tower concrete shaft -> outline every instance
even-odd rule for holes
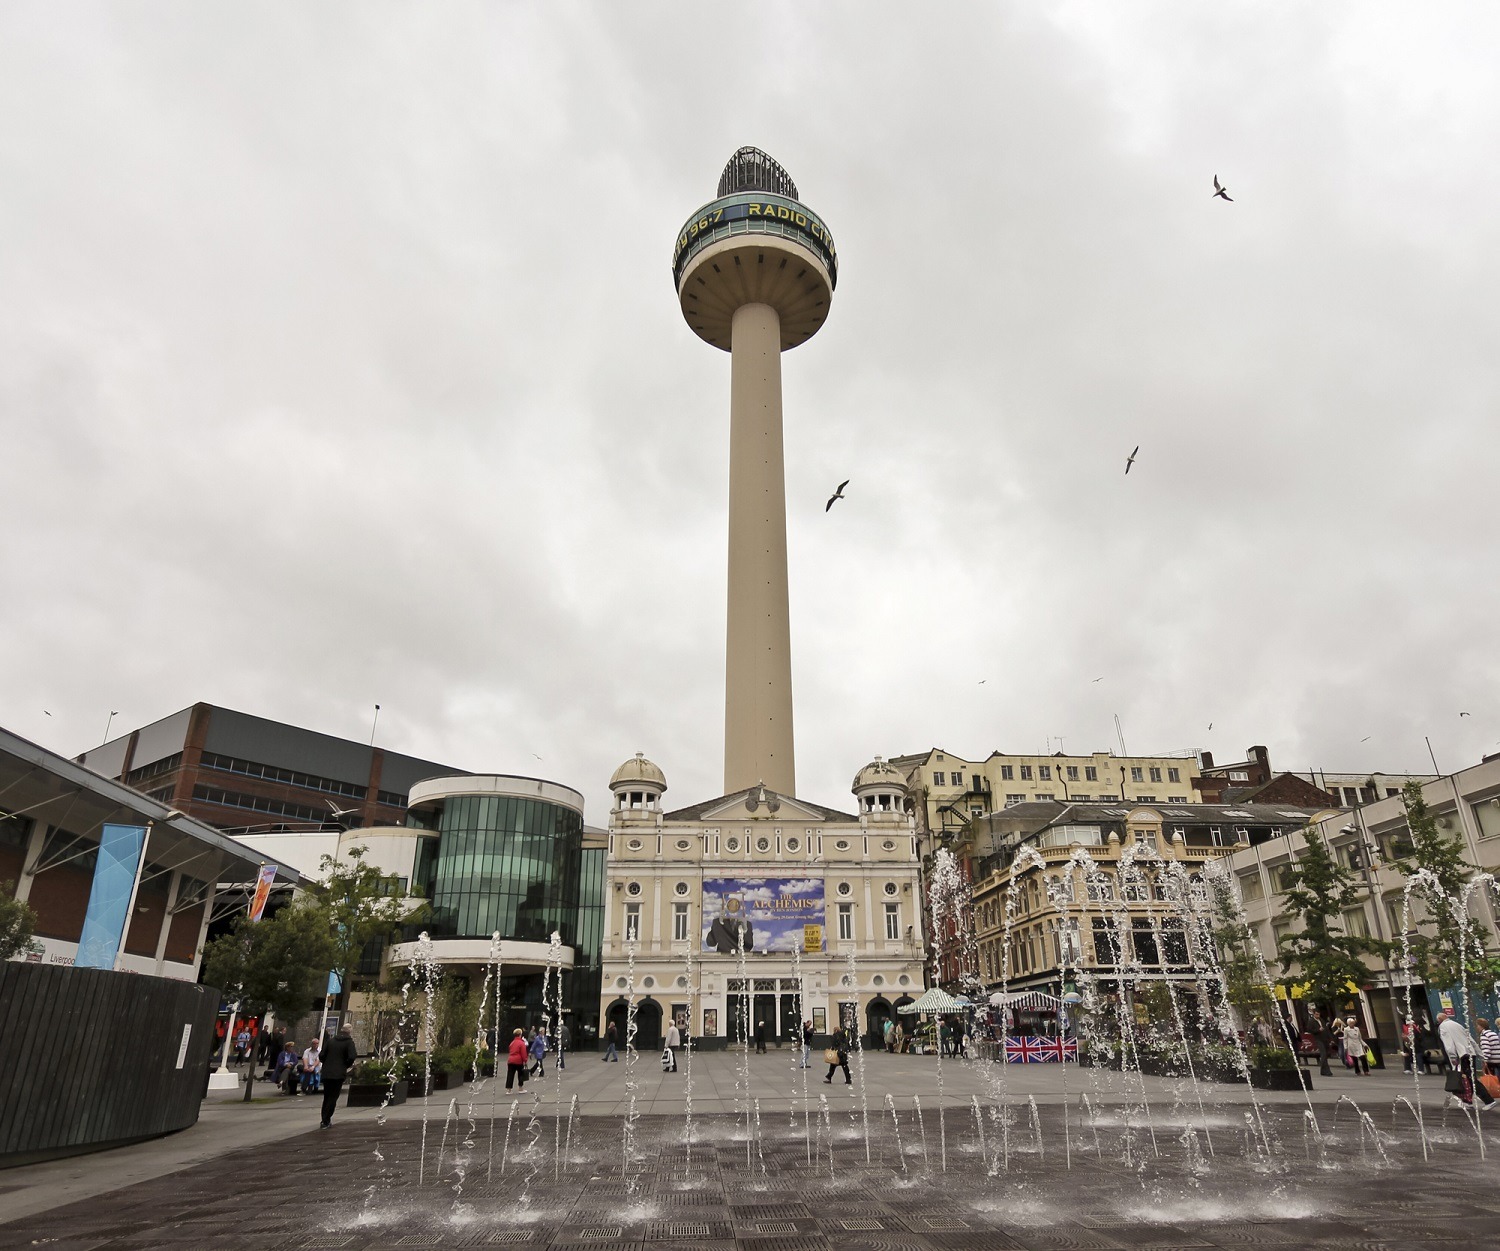
[[[762,783],[778,793],[795,795],[795,780],[780,354],[780,319],[775,309],[766,303],[748,303],[737,308],[732,316],[728,576],[724,782],[725,794]]]
[[[778,793],[795,795],[795,783],[780,353],[803,344],[823,326],[837,279],[838,259],[828,227],[798,199],[795,184],[780,166],[758,149],[742,148],[731,158],[720,181],[717,198],[699,209],[679,233],[673,256],[673,273],[684,318],[702,340],[732,354],[725,736],[725,794],[763,784]]]

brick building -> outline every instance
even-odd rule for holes
[[[266,832],[341,827],[397,826],[404,823],[410,786],[429,777],[463,775],[466,771],[205,703],[197,704],[116,738],[77,757],[80,764],[219,829]]]

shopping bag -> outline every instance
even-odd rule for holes
[[[1372,1048],[1367,1047],[1365,1054],[1365,1058],[1368,1064],[1372,1065],[1376,1062],[1376,1058]]]
[[[1446,1075],[1444,1081],[1444,1088],[1445,1092],[1462,1096],[1467,1095],[1467,1085],[1463,1074],[1457,1070],[1450,1070]]]
[[[836,1066],[839,1062],[839,1054],[837,1049],[829,1048],[824,1050],[824,1062]]]
[[[1479,1076],[1479,1082],[1493,1098],[1500,1099],[1500,1078],[1492,1074],[1486,1073]]]

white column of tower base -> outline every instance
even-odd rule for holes
[[[780,352],[780,319],[767,303],[748,303],[735,310],[732,320],[732,344],[725,753],[725,793],[763,783],[776,792],[793,796],[795,790]]]

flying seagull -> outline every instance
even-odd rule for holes
[[[981,679],[977,684],[983,685],[988,681],[985,679]]]
[[[1213,727],[1213,723],[1211,721],[1208,725],[1207,729],[1211,731]]]
[[[1137,445],[1127,459],[1125,470],[1127,476],[1135,460],[1139,451],[1139,445]]]
[[[836,501],[845,498],[843,494],[844,488],[848,485],[850,480],[846,480],[840,484],[835,492],[829,499],[825,507],[825,513],[829,512]]]
[[[334,819],[337,820],[345,816],[359,814],[360,810],[355,808],[341,809],[330,799],[324,799],[332,811]]]
[[[1220,183],[1216,175],[1214,175],[1214,185],[1215,189],[1213,197],[1222,198],[1229,202],[1233,202],[1231,197],[1227,196],[1227,191]]]
[[[1460,712],[1459,715],[1461,717],[1466,717],[1472,715],[1467,712]]]
[[[1372,736],[1367,736],[1359,741],[1362,743],[1368,742]]]
[[[1093,684],[1103,680],[1103,675],[1094,679],[1093,680]]]

